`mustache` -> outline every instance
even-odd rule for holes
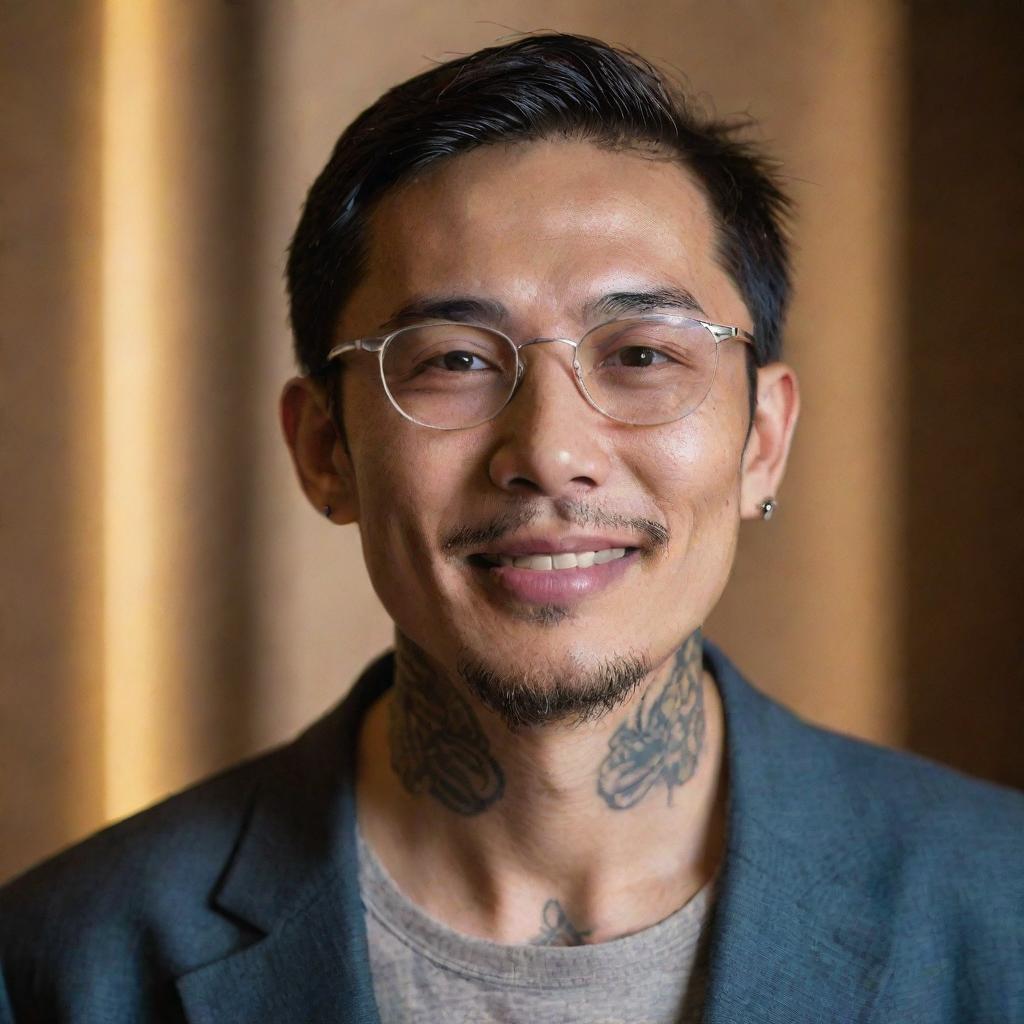
[[[666,526],[648,518],[609,511],[582,501],[560,500],[553,503],[523,505],[507,510],[479,525],[460,527],[445,538],[441,546],[446,554],[455,554],[463,550],[484,548],[541,519],[553,506],[560,521],[579,527],[595,527],[618,530],[627,530],[643,536],[653,551],[668,545],[670,534]]]

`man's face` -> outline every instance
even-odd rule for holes
[[[613,421],[589,405],[575,386],[569,347],[550,343],[524,349],[525,376],[512,402],[493,420],[465,430],[428,429],[405,420],[391,405],[380,383],[376,357],[347,355],[341,392],[349,455],[337,445],[335,463],[352,478],[353,507],[372,584],[398,627],[449,670],[465,660],[542,685],[569,684],[631,655],[659,665],[709,613],[727,581],[737,538],[742,457],[749,413],[743,343],[731,340],[721,345],[717,376],[707,400],[689,417],[665,425],[636,427]],[[707,202],[688,174],[675,163],[575,142],[553,141],[480,149],[442,164],[384,197],[371,218],[367,272],[339,321],[338,340],[376,334],[410,303],[469,298],[503,306],[507,317],[492,324],[518,343],[538,336],[576,338],[610,316],[599,301],[612,293],[686,292],[703,312],[667,305],[654,309],[751,329],[750,317],[737,289],[715,260],[715,231]],[[587,568],[538,570],[488,564],[494,556],[591,551],[625,547],[627,556]]]

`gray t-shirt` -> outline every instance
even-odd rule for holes
[[[714,882],[710,882],[689,901],[661,922],[629,936],[597,944],[573,946],[505,945],[460,934],[428,916],[401,893],[367,843],[359,836],[360,886],[365,909],[374,992],[383,1024],[484,1024],[698,1024],[703,1009],[708,939]]]

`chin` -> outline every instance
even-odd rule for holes
[[[456,664],[458,674],[469,690],[486,708],[496,714],[514,731],[558,723],[571,725],[599,720],[630,698],[651,670],[650,660],[644,651],[619,651],[602,658],[589,652],[586,658],[560,645],[556,656],[523,658],[522,649],[505,657],[493,648],[483,652],[464,647],[459,652]]]

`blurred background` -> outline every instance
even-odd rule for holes
[[[0,880],[100,826],[295,732],[341,697],[362,665],[390,642],[390,625],[368,587],[355,528],[330,528],[301,498],[278,431],[275,400],[292,367],[282,282],[284,251],[306,191],[344,125],[387,87],[429,65],[523,31],[553,29],[602,36],[677,70],[707,106],[756,118],[756,136],[780,158],[796,202],[796,296],[786,344],[803,382],[804,412],[777,518],[744,526],[735,577],[707,629],[760,686],[811,719],[1008,784],[1024,787],[1024,414],[1021,312],[1024,138],[1024,6],[1017,2],[855,0],[669,0],[632,5],[616,0],[223,0],[0,0],[0,62],[2,250],[0,416]]]

